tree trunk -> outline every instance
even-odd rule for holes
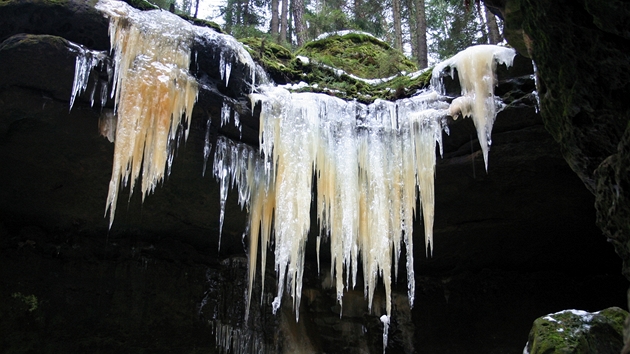
[[[297,40],[297,46],[299,47],[304,44],[304,38],[305,32],[303,24],[304,6],[304,0],[293,0],[292,3],[293,13],[293,17],[295,28],[294,28]]]
[[[486,20],[486,24],[488,29],[488,38],[490,44],[496,44],[502,41],[502,39],[496,20],[495,16],[484,4]]]
[[[286,42],[287,38],[288,16],[288,1],[290,0],[282,0],[281,17],[280,30],[279,43],[283,43]]]
[[[235,23],[234,14],[236,6],[235,1],[233,0],[228,0],[226,5],[224,18],[225,24],[224,28],[227,33],[232,33],[232,29]]]
[[[353,7],[354,13],[354,19],[356,23],[358,20],[363,18],[363,13],[362,15],[361,7],[362,3],[361,0],[354,0],[354,5],[353,3],[354,9]]]
[[[247,26],[251,25],[250,21],[249,6],[249,0],[241,0],[243,1],[242,20],[242,24],[243,26]]]
[[[413,0],[405,0],[404,5],[407,8],[409,36],[409,43],[411,47],[411,55],[416,57],[417,52],[416,48],[417,44],[416,35],[417,35],[414,29],[416,28],[415,15],[413,3]]]
[[[400,0],[392,0],[392,4],[394,32],[394,47],[402,51],[402,34],[401,15],[402,17]]]
[[[427,42],[426,32],[427,28],[425,10],[425,0],[414,0],[416,20],[416,45],[418,65],[420,69],[427,68],[428,66]]]
[[[278,4],[279,6],[278,0],[272,0],[271,4],[271,8],[272,16],[270,26],[270,33],[272,37],[274,39],[278,37],[279,29],[279,25]]]
[[[194,18],[197,18],[199,6],[200,0],[196,0],[195,7]]]

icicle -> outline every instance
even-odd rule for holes
[[[117,122],[117,118],[113,111],[108,109],[104,109],[99,119],[99,130],[101,135],[107,138],[111,143],[115,142],[116,126]]]
[[[491,143],[490,134],[497,108],[493,92],[496,61],[510,66],[514,53],[511,49],[481,46],[457,55],[433,71],[436,90],[444,90],[438,85],[440,72],[447,66],[458,69],[463,94],[448,106],[433,89],[397,102],[377,100],[371,105],[349,102],[331,96],[309,93],[291,93],[279,87],[261,86],[250,97],[253,106],[260,104],[259,150],[220,137],[214,145],[213,174],[220,186],[219,248],[229,188],[237,188],[239,206],[248,209],[249,260],[248,315],[259,250],[262,270],[261,285],[264,294],[266,255],[272,233],[275,237],[274,262],[277,280],[277,293],[272,303],[274,314],[280,308],[285,289],[291,294],[297,321],[301,298],[306,239],[310,231],[313,179],[317,190],[315,205],[320,230],[317,243],[319,253],[320,236],[330,240],[331,272],[335,279],[337,298],[341,305],[344,291],[355,286],[358,268],[362,267],[365,280],[364,290],[370,311],[379,278],[385,289],[385,315],[381,316],[384,349],[387,343],[392,301],[392,269],[396,276],[400,256],[405,246],[409,302],[412,307],[415,293],[413,249],[413,227],[417,197],[422,204],[426,251],[433,250],[434,185],[437,143],[440,147],[446,116],[469,115],[474,120],[487,164],[487,152]],[[112,224],[120,184],[130,183],[131,192],[142,171],[141,185],[143,196],[152,191],[170,167],[177,142],[188,134],[188,124],[197,93],[197,83],[189,73],[191,40],[193,33],[223,49],[219,56],[219,74],[228,86],[233,63],[239,62],[249,66],[252,83],[256,76],[263,80],[250,56],[233,38],[205,29],[193,29],[184,21],[165,11],[142,13],[119,1],[101,0],[96,6],[110,17],[110,33],[116,70],[112,88],[118,120],[116,126],[114,163],[107,204]],[[227,351],[237,348],[231,339],[240,336],[226,326],[217,325],[217,342]],[[225,102],[221,110],[221,125],[227,124],[233,114],[235,126],[241,129],[239,115]],[[77,63],[76,87],[83,87],[87,64]],[[204,162],[212,150],[208,119],[204,150]]]
[[[116,131],[113,172],[109,187],[106,214],[109,210],[110,228],[113,221],[120,184],[126,185],[130,181],[130,190],[133,194],[135,182],[141,174],[142,199],[151,192],[168,171],[174,154],[174,146],[181,135],[180,129],[184,131],[184,137],[188,136],[188,124],[197,95],[197,83],[188,71],[190,60],[191,27],[187,22],[168,12],[158,10],[145,12],[134,9],[123,2],[108,0],[101,0],[95,7],[110,18],[109,31],[115,66],[114,86],[112,94],[115,98],[115,108],[118,118]]]
[[[494,95],[494,87],[496,83],[495,71],[497,63],[511,66],[516,53],[512,48],[490,45],[479,45],[468,48],[436,66],[433,71],[432,80],[432,85],[442,91],[443,91],[439,78],[442,71],[447,67],[451,67],[451,75],[454,75],[453,69],[457,69],[462,96],[453,101],[450,114],[455,117],[460,114],[472,118],[476,128],[478,137],[483,153],[486,171],[488,167],[488,154],[491,144],[491,132],[497,112],[497,108]]]
[[[534,72],[532,76],[534,80],[536,89],[532,93],[534,96],[536,102],[535,107],[536,114],[540,112],[540,98],[539,93],[541,89],[539,79],[537,66],[534,60],[532,60],[532,64]]]
[[[383,332],[383,354],[385,354],[386,349],[388,340],[388,331],[390,322],[390,318],[389,315],[381,315],[380,320],[383,324],[384,327]]]
[[[229,84],[229,80],[231,72],[231,64],[230,62],[226,62],[225,65],[225,70],[224,68],[225,74],[225,82],[226,88]]]
[[[230,121],[231,109],[229,105],[225,102],[224,101],[222,106],[221,113],[221,127],[225,126]]]
[[[225,76],[225,59],[223,53],[221,53],[220,58],[219,66],[220,76],[221,80],[224,80]]]
[[[71,110],[74,104],[76,97],[82,93],[87,89],[93,69],[97,67],[105,68],[107,73],[111,74],[111,63],[106,51],[95,51],[87,49],[80,45],[69,42],[71,50],[77,54],[75,62],[75,71],[69,109]],[[108,86],[108,82],[94,78],[90,98],[91,106],[93,106],[96,87],[100,84],[101,88],[100,99],[101,107],[105,106]],[[108,77],[111,81],[111,75]]]
[[[229,179],[231,170],[228,170],[230,153],[229,155],[226,141],[222,139],[223,140],[217,141],[213,167],[213,173],[220,186],[220,206],[219,229],[219,234],[218,249],[220,251],[222,231],[225,213],[225,206],[228,194]]]
[[[206,131],[204,139],[204,151],[203,149],[204,161],[202,175],[203,176],[205,176],[205,173],[208,159],[212,150],[212,145],[210,141],[211,127],[211,123],[212,121],[210,116],[208,116],[206,123]]]

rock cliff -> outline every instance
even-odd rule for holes
[[[114,146],[98,134],[101,107],[90,107],[88,95],[82,95],[68,112],[76,54],[70,41],[95,50],[108,50],[107,20],[88,1],[26,1],[0,3],[0,148],[0,284],[0,330],[6,334],[0,342],[3,351],[110,352],[219,352],[229,337],[245,351],[264,345],[270,352],[382,352],[379,298],[372,314],[367,313],[361,290],[347,294],[341,312],[325,270],[318,277],[314,241],[308,245],[304,295],[299,325],[295,324],[289,307],[272,317],[269,304],[257,305],[247,325],[243,315],[247,277],[243,240],[245,216],[232,196],[228,201],[221,248],[218,252],[219,194],[217,182],[202,174],[206,118],[211,115],[215,133],[256,145],[258,124],[246,98],[247,71],[234,66],[228,87],[220,79],[216,43],[195,42],[197,74],[203,86],[191,120],[190,139],[179,149],[169,178],[141,203],[140,196],[121,195],[117,218],[110,231],[104,214]],[[628,256],[627,185],[628,147],[627,62],[620,53],[629,52],[621,14],[601,4],[557,2],[542,10],[535,1],[507,1],[496,5],[512,32],[528,34],[521,54],[530,55],[537,64],[542,115],[537,114],[530,93],[535,87],[527,59],[508,72],[496,92],[510,104],[496,119],[488,174],[471,120],[451,121],[451,135],[444,138],[444,157],[437,162],[434,256],[427,259],[422,249],[416,249],[416,307],[407,308],[403,266],[394,298],[395,307],[389,347],[392,352],[521,352],[534,318],[571,307],[594,311],[613,306],[625,307],[626,281],[620,276],[621,262],[605,239],[611,240],[624,263]],[[233,126],[220,127],[221,102],[227,99],[244,119],[242,134]],[[603,51],[555,50],[558,41],[574,41],[568,48],[588,48],[596,42]],[[559,28],[570,29],[579,35],[553,34]],[[417,227],[413,236],[422,244],[422,227]],[[274,284],[273,269],[267,269],[267,284]]]

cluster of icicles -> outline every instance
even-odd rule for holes
[[[379,277],[384,285],[386,296],[386,314],[380,318],[384,325],[383,340],[385,348],[391,310],[391,276],[397,276],[399,257],[405,247],[409,302],[413,306],[414,296],[413,227],[418,196],[422,207],[426,250],[433,249],[434,183],[437,143],[441,148],[442,130],[448,131],[446,117],[469,116],[474,120],[486,164],[492,126],[500,105],[494,95],[496,63],[510,66],[515,53],[510,48],[477,45],[438,65],[433,72],[432,89],[395,102],[377,100],[370,106],[314,93],[295,93],[270,85],[255,86],[250,96],[253,105],[261,104],[259,149],[221,138],[216,142],[213,171],[220,184],[222,226],[228,189],[237,187],[240,205],[249,211],[249,280],[248,299],[250,303],[260,248],[263,289],[267,249],[273,239],[278,293],[272,304],[274,313],[279,309],[284,290],[290,291],[297,320],[299,313],[306,242],[311,230],[311,201],[315,198],[317,219],[320,229],[317,238],[317,253],[321,239],[329,240],[331,253],[331,272],[336,282],[337,299],[341,305],[344,290],[356,285],[359,266],[364,274],[364,289],[370,308]],[[140,12],[119,1],[101,0],[96,7],[110,19],[110,33],[114,67],[114,90],[116,119],[103,125],[115,143],[114,162],[107,204],[112,225],[119,188],[129,183],[131,192],[140,177],[143,199],[169,172],[177,142],[188,134],[188,125],[198,90],[196,79],[189,72],[192,36],[212,37],[237,55],[220,56],[220,76],[228,85],[232,60],[239,60],[254,70],[253,62],[245,50],[230,37],[195,27],[165,11]],[[90,70],[104,60],[99,54],[78,55],[72,99],[86,88]],[[463,94],[448,104],[441,95],[440,74],[448,67],[456,68]],[[222,111],[222,124],[229,120],[231,110],[226,105]],[[207,138],[204,154],[206,159],[212,149]]]

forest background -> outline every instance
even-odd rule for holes
[[[472,45],[479,44],[496,44],[502,42],[502,21],[496,17],[478,0],[474,2],[467,0],[148,0],[153,4],[165,9],[190,16],[216,22],[228,33],[237,38],[262,37],[294,50],[323,33],[345,30],[355,30],[369,33],[399,49],[422,69],[443,60]]]

